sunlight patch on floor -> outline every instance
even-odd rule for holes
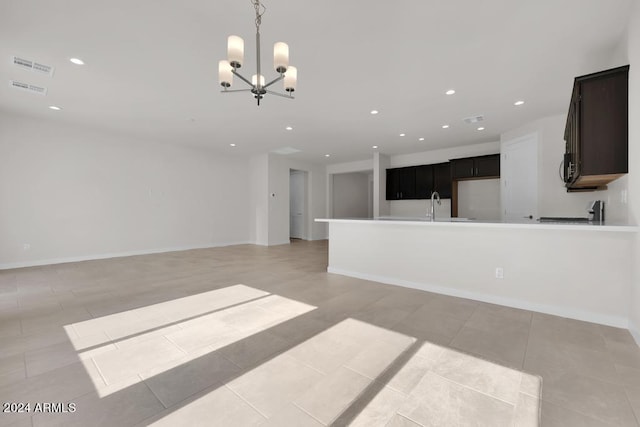
[[[539,378],[428,342],[419,342],[414,338],[354,319],[347,319],[224,384],[199,394],[180,406],[168,410],[148,422],[152,425],[167,426],[201,422],[204,416],[215,425],[238,420],[252,424],[261,421],[268,425],[328,425],[339,420],[341,425],[348,422],[355,426],[390,425],[467,425],[476,423],[495,426],[506,425],[538,426],[539,421],[541,384]]]
[[[100,395],[105,396],[148,378],[161,375],[215,351],[253,336],[274,326],[315,309],[316,307],[243,285],[236,285],[224,288],[68,325],[63,327]]]

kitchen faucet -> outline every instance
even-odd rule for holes
[[[438,205],[442,205],[441,204],[440,196],[438,192],[434,191],[431,195],[430,220],[435,222],[435,211],[434,196],[437,200]]]

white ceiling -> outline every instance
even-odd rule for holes
[[[624,34],[632,0],[444,0],[352,1],[264,0],[267,8],[261,28],[264,72],[268,80],[276,75],[272,67],[272,48],[274,41],[286,41],[290,47],[291,64],[298,67],[299,79],[295,101],[267,95],[259,108],[249,93],[221,94],[217,79],[217,61],[226,57],[226,37],[234,33],[245,38],[245,64],[241,71],[248,76],[255,73],[254,13],[250,0],[106,0],[1,0],[0,5],[0,57],[6,58],[0,65],[0,110],[93,127],[169,143],[205,146],[227,153],[256,154],[287,146],[302,150],[290,156],[324,164],[370,158],[374,144],[385,154],[396,154],[498,140],[501,133],[541,117],[567,112],[573,77],[609,67],[620,57],[617,48]],[[10,62],[13,55],[56,66],[54,77],[50,77],[19,69]],[[47,97],[25,93],[8,87],[10,78],[48,87]],[[463,117],[484,114],[484,132],[462,122]],[[87,65],[77,67],[67,60],[72,57],[82,58]],[[49,111],[48,105],[61,105],[63,111]],[[451,87],[458,92],[451,97],[443,93]],[[514,107],[514,101],[525,100],[524,106]],[[374,108],[381,112],[375,116],[368,113]]]

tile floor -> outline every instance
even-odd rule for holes
[[[266,248],[248,245],[0,271],[0,402],[31,403],[29,413],[0,413],[0,426],[141,426],[145,425],[288,426],[354,425],[359,426],[449,426],[453,425],[520,426],[638,426],[640,418],[640,349],[625,330],[334,275],[326,274],[327,243],[296,241],[291,245]],[[61,403],[54,410],[75,408],[75,412],[36,412],[36,403]]]

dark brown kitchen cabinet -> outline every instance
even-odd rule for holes
[[[416,167],[416,199],[427,199],[431,197],[431,194],[434,189],[434,167],[431,165],[422,165]]]
[[[451,162],[446,162],[432,165],[433,171],[433,191],[437,191],[441,198],[445,198],[447,199],[452,197],[452,187]]]
[[[399,169],[386,169],[386,200],[396,200],[400,199],[399,178]]]
[[[629,65],[575,78],[565,130],[564,181],[568,191],[587,191],[605,188],[608,183],[628,173],[628,79]]]
[[[451,168],[449,162],[437,164],[406,167],[386,169],[386,200],[429,199],[433,191],[438,191],[441,198],[451,198],[452,191]]]
[[[407,167],[405,168],[400,168],[400,186],[401,198],[406,199],[412,199],[416,197],[416,167]]]
[[[480,156],[468,158],[456,159],[451,160],[452,179],[456,180],[482,178],[500,178],[500,154],[494,154],[492,155]]]
[[[494,155],[475,157],[476,177],[490,178],[488,177],[500,177],[500,157],[499,153]]]
[[[474,177],[475,166],[473,158],[465,158],[459,159],[451,160],[451,164],[452,176],[455,179],[459,179],[470,178]]]
[[[401,168],[387,169],[386,184],[387,184],[386,195],[387,200],[416,199],[416,167],[405,167]]]

